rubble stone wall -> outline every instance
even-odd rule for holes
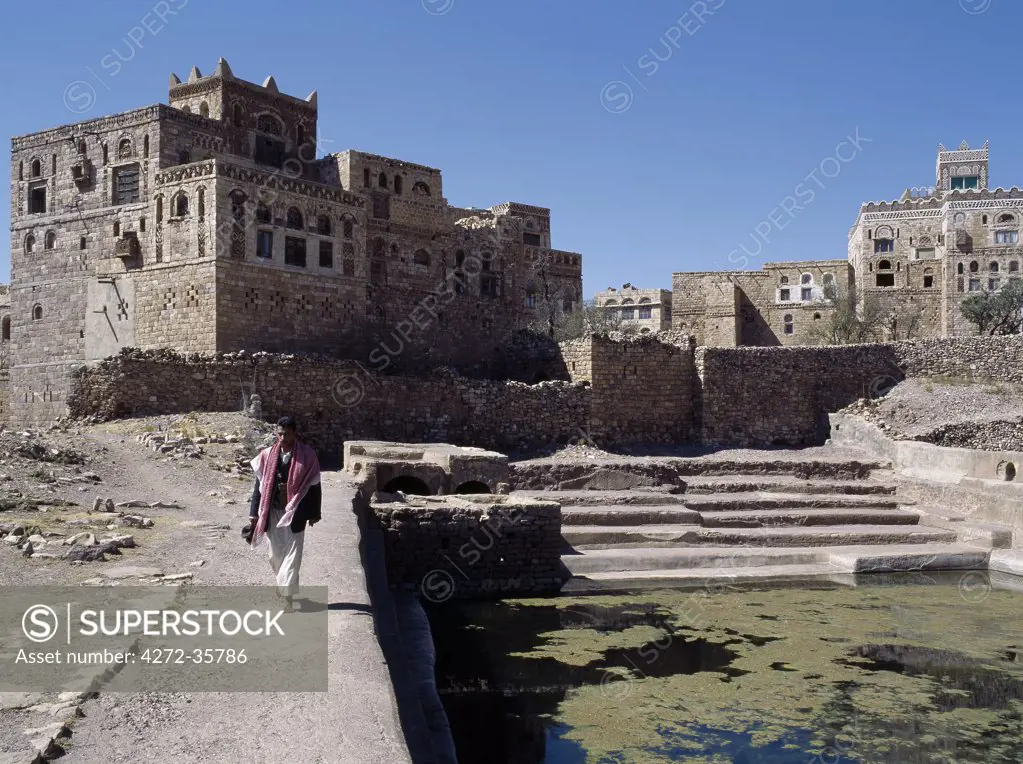
[[[320,358],[267,354],[179,354],[172,351],[128,351],[111,359],[77,370],[68,404],[70,416],[106,419],[194,411],[238,411],[253,393],[260,395],[262,418],[272,420],[285,415],[295,415],[303,431],[329,461],[336,461],[343,441],[357,439],[415,442],[449,442],[507,451],[534,449],[569,440],[588,419],[592,394],[587,387],[567,382],[545,382],[535,385],[513,382],[468,379],[447,371],[419,377],[369,374],[359,363]]]
[[[524,596],[557,592],[570,576],[560,562],[561,538],[561,507],[555,502],[500,501],[508,497],[479,497],[479,502],[458,497],[433,497],[429,500],[408,496],[408,502],[371,503],[363,490],[356,498],[356,505],[383,534],[388,581],[391,589],[413,591],[433,602],[493,596]]]

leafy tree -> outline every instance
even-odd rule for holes
[[[1004,335],[1020,333],[1023,328],[1023,281],[1011,281],[999,291],[986,291],[972,294],[961,303],[961,311],[964,317],[978,328],[979,333],[991,335]]]

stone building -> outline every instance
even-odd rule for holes
[[[765,264],[762,271],[673,273],[673,329],[694,332],[699,344],[727,346],[813,344],[815,322],[833,310],[821,291],[826,279],[834,279],[838,293],[852,289],[861,303],[872,300],[889,319],[885,322],[886,339],[964,336],[977,331],[963,318],[959,304],[972,293],[994,291],[1019,278],[1023,252],[1019,242],[1020,219],[1023,214],[1023,189],[989,189],[989,146],[971,150],[965,142],[954,151],[938,146],[935,187],[907,189],[898,201],[863,203],[848,237],[847,259]]]
[[[594,301],[595,307],[602,308],[609,317],[613,317],[625,327],[636,328],[641,333],[665,331],[671,328],[672,294],[670,290],[658,289],[638,289],[630,283],[625,283],[620,291],[612,287],[595,295]]]
[[[500,367],[509,339],[542,312],[572,310],[581,300],[581,255],[551,248],[550,209],[511,202],[484,209],[451,207],[444,198],[441,170],[353,149],[317,158],[317,93],[301,98],[281,93],[271,76],[260,85],[237,78],[222,58],[210,76],[193,67],[186,83],[171,74],[168,105],[160,104],[13,138],[11,161],[11,397],[17,423],[27,425],[51,420],[65,413],[69,374],[75,366],[112,355],[127,346],[200,352],[250,350],[324,354],[361,360],[377,371],[446,365],[481,374]]]

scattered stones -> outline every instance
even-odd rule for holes
[[[27,708],[37,704],[44,696],[40,693],[18,692],[0,692],[0,711],[13,710]]]
[[[119,525],[127,527],[142,528],[153,528],[154,522],[151,518],[132,515],[126,515],[120,517],[117,523]]]
[[[206,561],[204,560],[197,560],[189,563],[189,567],[196,568],[200,568],[204,566]]]

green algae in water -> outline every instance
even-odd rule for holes
[[[925,764],[972,762],[1017,764],[1023,757],[1023,594],[994,589],[986,597],[962,597],[955,585],[867,585],[853,587],[818,585],[811,588],[746,591],[644,591],[627,596],[590,596],[480,603],[450,603],[430,611],[437,651],[437,679],[463,764],[596,764],[685,762],[795,762]]]

